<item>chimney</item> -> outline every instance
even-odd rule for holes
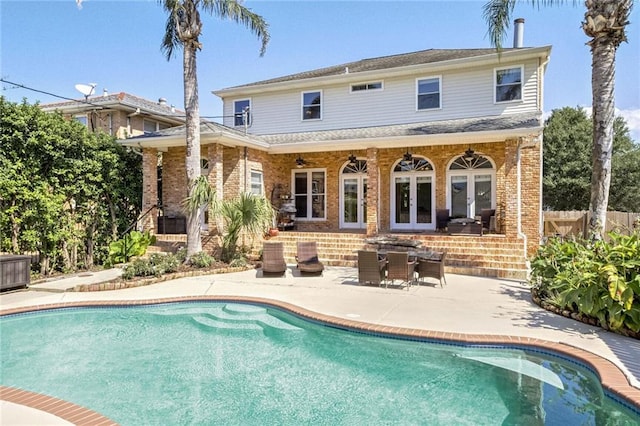
[[[519,18],[514,20],[514,40],[513,47],[516,48],[522,48],[523,46],[524,26],[524,22],[525,22],[524,18]]]
[[[158,103],[159,105],[164,106],[168,103],[167,102],[165,98],[159,98]]]
[[[103,97],[107,97],[108,95],[108,91],[105,87],[103,90]]]

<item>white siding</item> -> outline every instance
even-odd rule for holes
[[[303,91],[323,90],[322,120],[302,121],[301,116],[301,89],[263,94],[252,94],[252,125],[249,131],[254,134],[268,134],[313,131],[376,126],[498,115],[537,111],[538,99],[537,60],[501,64],[500,67],[524,65],[523,101],[494,104],[494,67],[490,66],[474,69],[461,69],[438,74],[417,74],[410,76],[384,79],[384,90],[350,92],[350,83],[329,86],[309,87]],[[442,76],[442,96],[441,109],[416,111],[416,78]],[[239,97],[224,99],[225,124],[233,127],[233,101],[245,97]]]

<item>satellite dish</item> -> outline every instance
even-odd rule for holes
[[[94,93],[95,87],[98,85],[95,83],[91,83],[87,85],[85,84],[76,84],[75,87],[79,92],[85,96],[85,100],[89,98],[88,97]]]

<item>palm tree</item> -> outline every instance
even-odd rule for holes
[[[592,39],[588,42],[592,55],[592,110],[593,132],[591,192],[590,199],[590,232],[595,239],[601,239],[606,223],[606,217],[611,176],[611,164],[613,141],[615,56],[617,49],[622,42],[627,40],[625,30],[634,0],[585,0],[586,12],[582,27],[586,35]],[[501,48],[501,42],[509,25],[516,0],[492,0],[484,5],[484,17],[488,25],[488,32],[492,45]],[[529,2],[535,5],[565,4],[564,0],[530,0]]]
[[[262,43],[260,55],[264,54],[269,39],[268,25],[261,16],[254,13],[236,0],[159,0],[168,15],[166,30],[161,47],[169,61],[175,50],[181,47],[183,51],[184,106],[186,113],[186,169],[189,197],[193,196],[197,179],[200,175],[201,160],[200,151],[200,119],[198,95],[196,57],[197,51],[203,47],[199,40],[202,29],[202,23],[200,15],[201,10],[224,19],[229,19],[242,24],[249,29],[261,39]],[[191,209],[187,215],[187,258],[201,250],[200,225],[201,209]]]

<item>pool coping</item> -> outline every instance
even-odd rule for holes
[[[634,409],[640,412],[640,389],[633,387],[621,369],[609,360],[586,350],[561,342],[554,342],[537,338],[506,335],[480,334],[435,331],[420,329],[381,325],[331,316],[300,307],[294,304],[273,299],[247,296],[212,295],[200,295],[136,300],[82,301],[46,304],[0,310],[0,317],[10,315],[56,309],[75,308],[139,306],[183,302],[212,302],[245,303],[265,305],[280,309],[309,320],[354,331],[393,337],[463,345],[497,345],[544,351],[582,363],[596,374],[604,390]],[[0,399],[47,412],[77,425],[113,425],[117,424],[106,417],[90,409],[53,397],[0,385]]]

